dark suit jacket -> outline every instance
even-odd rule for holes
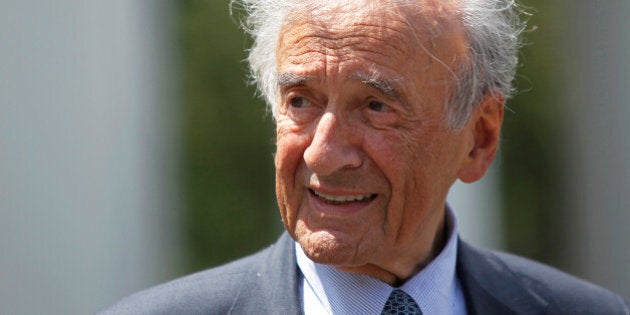
[[[301,314],[299,282],[299,271],[295,258],[293,241],[285,232],[274,245],[253,255],[225,265],[172,281],[138,293],[123,300],[101,314]],[[463,288],[469,314],[630,314],[627,301],[606,290],[573,277],[550,267],[519,257],[475,248],[459,240],[457,272]]]

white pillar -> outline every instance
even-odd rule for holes
[[[0,11],[0,314],[90,314],[128,293],[164,279],[172,270],[178,255],[173,250],[177,230],[168,221],[175,219],[174,144],[170,122],[174,109],[166,78],[171,76],[162,60],[166,51],[162,38],[169,20],[163,7],[167,1],[31,1],[9,0],[3,2]]]
[[[566,102],[563,109],[566,114],[568,150],[566,165],[566,185],[569,202],[565,224],[569,227],[570,233],[567,237],[568,249],[565,259],[573,271],[588,279],[617,291],[629,297],[630,291],[630,93],[630,1],[599,1],[581,0],[570,2],[572,25],[571,33],[566,34],[568,73],[565,80]],[[558,117],[560,123],[563,117]]]

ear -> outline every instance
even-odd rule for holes
[[[487,93],[480,103],[475,109],[465,127],[474,140],[470,150],[461,168],[458,173],[458,177],[462,182],[470,183],[478,180],[483,177],[493,160],[499,147],[500,133],[503,118],[505,97],[497,93]]]

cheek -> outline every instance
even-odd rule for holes
[[[398,131],[400,132],[373,138],[380,140],[372,146],[373,158],[375,162],[382,171],[389,182],[391,189],[391,206],[395,208],[418,207],[417,202],[426,199],[432,184],[433,173],[437,162],[441,157],[435,151],[434,141],[424,133],[413,130]]]
[[[275,157],[276,175],[276,194],[282,217],[285,222],[296,214],[300,201],[301,195],[298,191],[301,184],[299,168],[303,163],[303,153],[306,147],[307,143],[304,138],[297,134],[290,132],[286,132],[284,129],[278,128],[276,141],[277,145]]]
[[[308,145],[307,138],[297,133],[292,132],[280,127],[278,127],[276,135],[276,148],[275,163],[277,174],[284,180],[292,179],[292,178],[303,158],[303,154]],[[291,178],[287,178],[288,175]]]
[[[451,136],[451,133],[447,131],[441,132],[432,130],[424,133],[420,136],[412,137],[414,141],[405,145],[406,154],[409,158],[410,169],[408,168],[410,189],[418,192],[419,197],[424,199],[428,206],[435,206],[435,202],[446,197],[447,192],[457,177],[457,172],[461,158],[461,149],[456,137]]]
[[[372,159],[382,171],[392,186],[398,186],[407,179],[411,175],[413,171],[422,165],[423,148],[421,139],[417,136],[410,133],[395,132],[397,133],[379,133],[368,136],[369,141],[366,142],[367,151]]]

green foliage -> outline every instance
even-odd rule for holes
[[[560,256],[562,228],[560,220],[562,213],[562,196],[560,167],[559,163],[564,160],[562,146],[561,103],[560,79],[564,70],[562,61],[565,57],[559,40],[564,32],[562,21],[567,21],[560,15],[561,9],[555,1],[531,0],[525,4],[533,8],[528,10],[533,14],[529,20],[529,31],[525,33],[526,45],[521,50],[521,65],[516,82],[519,93],[508,105],[513,111],[506,111],[500,157],[502,195],[508,250],[551,263],[556,263]]]
[[[245,56],[246,40],[234,18],[230,17],[228,1],[208,1],[181,1],[179,31],[181,52],[183,121],[182,158],[182,177],[187,212],[184,216],[185,232],[188,239],[190,258],[190,269],[198,269],[221,263],[252,252],[269,244],[280,233],[280,220],[275,206],[272,153],[273,149],[273,127],[262,102],[254,98],[255,92],[247,83]]]

